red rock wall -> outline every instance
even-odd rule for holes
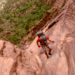
[[[0,75],[41,75],[42,71],[41,73],[42,67],[41,62],[38,56],[33,54],[28,51],[24,51],[13,45],[9,42],[1,40],[0,41]]]

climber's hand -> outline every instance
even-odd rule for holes
[[[54,41],[50,41],[53,43],[54,43]]]
[[[54,43],[54,41],[48,40],[52,43]]]
[[[39,48],[41,47],[39,46],[38,46]]]

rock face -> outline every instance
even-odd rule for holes
[[[39,52],[42,50],[38,48],[36,44],[36,39],[38,38],[35,38],[35,39],[27,50],[22,50],[17,47],[6,41],[4,41],[0,40],[0,75],[75,75],[75,54],[74,56],[75,48],[75,1],[73,0],[56,0],[56,2],[55,2],[53,7],[54,9],[54,5],[56,7],[58,7],[58,4],[61,8],[59,12],[58,15],[58,16],[54,18],[54,21],[53,19],[51,23],[51,21],[46,24],[46,26],[43,31],[45,32],[45,34],[49,36],[51,40],[53,40],[56,42],[53,44],[51,44],[52,50],[53,48],[52,57],[51,55],[49,59],[48,60],[44,54],[43,54],[39,56]],[[47,2],[52,0],[44,0],[47,1]]]
[[[10,73],[12,66],[14,62],[13,63],[13,59],[9,58],[4,58],[0,57],[0,74],[3,75],[11,75],[8,73]]]
[[[44,31],[46,34],[46,35],[50,36],[51,40],[54,40],[55,42],[56,43],[52,45],[54,46],[53,48],[54,52],[50,59],[48,59],[48,60],[44,58],[44,60],[42,55],[42,61],[44,65],[43,66],[43,75],[75,75],[75,66],[74,68],[75,64],[75,58],[74,54],[75,50],[75,2],[74,0],[62,0],[63,7],[62,5],[62,10],[61,8],[60,12],[57,17],[53,20],[52,19],[52,23],[51,21],[46,24],[47,25],[44,29]],[[37,38],[36,38],[30,47],[31,51],[37,54],[38,53],[38,49],[36,45],[35,45],[36,41]],[[55,5],[53,6],[58,6],[57,2],[58,4],[59,2],[57,1],[60,1],[61,0],[56,0]],[[64,5],[63,2],[64,3],[63,1],[66,1],[65,2],[65,3]],[[60,3],[59,6],[61,6]],[[35,49],[34,47],[35,46]]]
[[[63,15],[61,17],[59,21],[60,22],[57,22],[53,32],[52,35],[52,39],[56,39],[56,37],[58,41],[59,39],[62,40],[63,40],[61,44],[62,45],[58,44],[59,49],[63,51],[64,51],[67,61],[68,67],[68,75],[74,75],[75,73],[75,66],[74,68],[75,64],[75,56],[74,55],[75,49],[74,44],[75,46],[75,1],[73,0],[68,0],[68,1],[65,7],[65,11]]]
[[[64,11],[61,11],[65,13],[63,14],[62,15],[59,19],[58,17],[58,21],[52,29],[53,30],[49,30],[48,28],[48,32],[53,32],[52,33],[51,38],[55,40],[55,41],[58,40],[62,40],[62,42],[60,43],[57,44],[59,45],[55,45],[59,48],[57,49],[60,50],[60,52],[63,51],[65,55],[67,60],[68,70],[69,71],[66,71],[67,73],[67,74],[65,72],[65,71],[64,72],[61,73],[65,73],[65,74],[63,74],[63,75],[71,75],[75,75],[75,66],[74,68],[75,64],[75,58],[74,54],[75,50],[75,1],[73,0],[68,0],[65,6],[64,7]],[[62,75],[61,74],[57,74],[57,72],[54,74],[53,75]],[[67,69],[65,67],[64,69],[65,70]],[[64,66],[63,64],[62,69]],[[49,33],[47,34],[50,35]],[[53,71],[52,73],[54,73]],[[57,67],[58,69],[58,66]],[[59,71],[60,73],[60,70]]]
[[[41,75],[41,73],[42,67],[41,62],[37,55],[33,55],[33,54],[27,51],[23,51],[10,43],[9,42],[0,40],[0,75]]]

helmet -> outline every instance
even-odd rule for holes
[[[41,30],[39,31],[35,34],[39,37],[43,35],[43,31]]]

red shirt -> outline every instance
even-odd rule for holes
[[[45,45],[46,44],[43,39],[44,38],[38,38],[37,40],[37,44],[39,41],[41,45]],[[48,35],[47,37],[46,37],[48,41],[49,39]]]

